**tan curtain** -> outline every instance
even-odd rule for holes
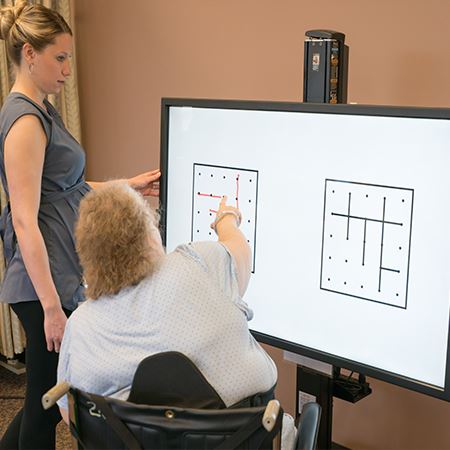
[[[76,69],[76,64],[75,47],[72,59],[72,75],[65,83],[63,92],[57,96],[51,96],[49,99],[52,103],[59,111],[68,129],[77,140],[81,143],[81,131],[79,115],[79,108]],[[0,303],[0,353],[10,359],[24,350],[25,344],[25,336],[23,330],[17,317],[12,310],[7,304]],[[13,82],[13,71],[7,60],[4,41],[0,41],[0,104],[3,105],[4,100],[9,92]],[[71,10],[72,0],[29,0],[29,2],[34,4],[39,3],[56,10],[62,15],[75,33],[73,21],[73,11]],[[0,280],[3,279],[5,268],[3,254],[3,247],[0,239]],[[0,185],[0,208],[3,209],[7,201],[3,188]],[[14,0],[0,0],[0,6],[11,5],[15,3]]]

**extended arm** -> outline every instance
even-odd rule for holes
[[[66,317],[62,309],[57,291],[52,279],[46,247],[38,225],[38,214],[41,192],[41,181],[46,145],[46,136],[37,117],[30,115],[26,115],[17,120],[9,132],[5,141],[5,150],[4,154],[6,175],[8,185],[13,225],[22,254],[26,269],[44,311],[44,328],[48,351],[54,350],[58,352],[64,331]]]
[[[239,229],[238,222],[239,211],[235,208],[226,204],[227,197],[225,195],[220,202],[219,210],[217,214],[220,219],[215,226],[219,241],[226,246],[228,250],[234,259],[237,272],[237,278],[240,296],[243,296],[247,288],[251,272],[251,251],[246,238]],[[224,214],[225,211],[231,211],[236,214]]]
[[[158,196],[159,192],[159,189],[155,187],[153,183],[158,180],[161,174],[159,169],[154,169],[156,170],[149,171],[128,179],[126,181],[131,187],[145,196],[151,195],[152,196]],[[91,188],[95,189],[101,186],[105,182],[101,182],[87,181]]]

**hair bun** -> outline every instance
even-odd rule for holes
[[[22,13],[25,7],[29,6],[27,0],[18,0],[14,6],[7,6],[0,8],[0,39],[6,40],[8,36],[11,29],[15,23]]]
[[[0,39],[6,40],[7,37],[11,28],[14,24],[16,19],[16,15],[14,13],[14,7],[5,7],[0,9]]]

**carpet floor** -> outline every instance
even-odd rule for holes
[[[4,436],[3,435],[11,421],[22,406],[25,393],[25,374],[16,375],[0,365],[0,436]],[[69,431],[65,423],[61,422],[57,428],[57,433],[56,450],[67,450],[71,449],[71,439]]]

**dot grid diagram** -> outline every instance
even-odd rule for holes
[[[254,170],[198,164],[194,162],[193,169],[193,201],[192,218],[191,241],[198,241],[217,240],[215,233],[209,226],[214,221],[221,199],[225,194],[227,198],[227,204],[238,208],[242,214],[242,222],[240,228],[251,248],[253,258],[252,265],[253,274],[255,270],[256,228],[258,179],[258,171]]]
[[[325,187],[321,278],[320,285],[321,289],[405,309],[407,304],[408,280],[414,191],[410,189],[352,182],[326,179]]]

